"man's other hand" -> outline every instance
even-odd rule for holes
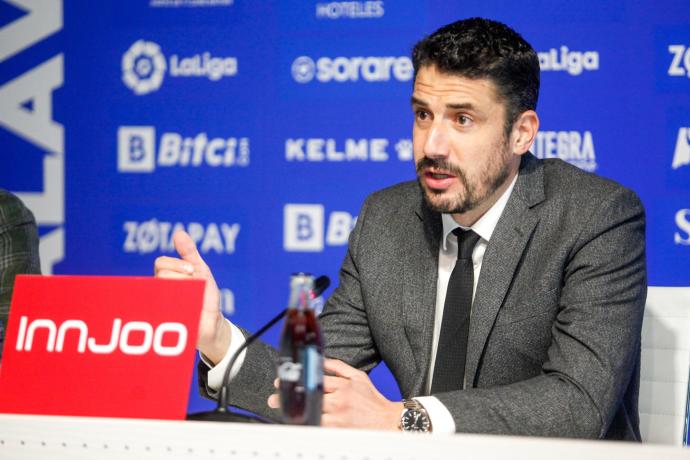
[[[398,430],[400,417],[403,409],[402,403],[389,401],[376,389],[366,373],[354,368],[339,360],[331,359],[324,359],[324,389],[323,410],[321,426],[332,427],[361,428],[391,430]],[[279,394],[272,394],[267,401],[270,408],[280,408]],[[274,384],[278,387],[278,379]]]
[[[201,257],[194,242],[186,232],[178,231],[172,236],[175,248],[181,258],[161,256],[155,260],[154,273],[156,277],[170,279],[202,279],[206,281],[203,304],[199,326],[197,347],[213,364],[217,364],[224,356],[230,344],[231,336],[231,327],[224,318],[220,310],[220,296],[216,283],[210,270]]]

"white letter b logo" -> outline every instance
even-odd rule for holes
[[[155,165],[155,154],[154,150],[155,136],[155,129],[150,126],[123,126],[118,129],[118,172],[153,172]]]
[[[324,247],[324,207],[321,205],[307,204],[286,204],[284,208],[284,249],[287,251],[298,251],[315,252],[322,251]]]

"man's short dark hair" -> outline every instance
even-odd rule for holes
[[[412,55],[415,77],[420,68],[433,65],[441,72],[473,79],[486,78],[493,82],[497,89],[499,97],[505,101],[506,109],[505,131],[508,136],[517,117],[526,110],[536,110],[540,80],[540,68],[537,54],[530,44],[523,39],[518,33],[500,22],[479,18],[471,18],[452,23],[441,28],[415,45]]]

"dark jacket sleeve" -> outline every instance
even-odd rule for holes
[[[33,215],[17,197],[4,190],[0,190],[0,320],[5,325],[7,321],[15,276],[19,274],[40,274],[39,249],[39,241],[35,219]]]

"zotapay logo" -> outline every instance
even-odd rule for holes
[[[174,253],[175,249],[172,237],[179,230],[186,231],[190,236],[197,246],[200,254],[233,254],[236,250],[236,243],[241,227],[239,223],[219,223],[212,222],[205,225],[197,222],[192,222],[185,224],[178,222],[174,223],[153,219],[146,221],[127,221],[122,225],[126,236],[122,247],[125,253],[149,254],[154,252],[167,253]]]
[[[289,252],[320,252],[324,250],[325,245],[332,246],[341,246],[347,244],[349,235],[354,227],[357,217],[343,211],[334,211],[329,214],[327,226],[325,223],[325,210],[322,204],[285,204],[284,209],[284,249]]]
[[[171,77],[205,77],[212,81],[217,81],[225,77],[231,77],[237,75],[238,69],[237,57],[214,57],[207,51],[187,57],[181,57],[176,54],[172,54],[167,62],[160,46],[155,42],[143,40],[137,40],[123,55],[121,64],[122,68],[122,79],[125,85],[138,95],[144,95],[156,91],[161,87],[167,71]]]
[[[677,140],[675,146],[672,167],[674,170],[690,164],[690,127],[681,127],[678,132]]]
[[[288,138],[285,142],[285,159],[289,162],[346,162],[361,161],[384,162],[389,160],[390,156],[389,152],[390,140],[383,138],[347,138],[340,142],[333,138]],[[413,146],[410,139],[400,139],[394,144],[394,148],[400,161],[411,161],[413,157]]]
[[[552,48],[547,51],[537,52],[541,71],[564,71],[574,76],[580,75],[585,71],[594,71],[599,69],[599,53],[596,51],[575,51],[569,50],[567,46],[562,46],[558,49]]]
[[[542,159],[549,158],[559,158],[584,170],[592,172],[597,169],[596,157],[592,134],[590,131],[578,132],[580,131],[538,131],[533,148],[535,156]]]
[[[413,68],[411,59],[405,56],[395,57],[337,57],[333,58],[325,57],[318,58],[315,62],[310,56],[300,56],[293,61],[291,69],[294,80],[299,83],[308,83],[315,79],[322,83],[335,82],[339,83],[364,81],[369,82],[386,82],[392,80],[403,82],[410,81],[413,77]]]
[[[118,129],[118,171],[129,173],[150,173],[154,171],[156,166],[163,167],[198,167],[203,166],[228,168],[233,167],[247,167],[250,163],[250,143],[247,137],[209,137],[204,131],[194,136],[187,136],[174,132],[166,132],[161,135],[156,156],[156,135],[154,126],[123,126]]]
[[[687,46],[682,44],[673,44],[668,46],[668,51],[672,56],[672,58],[667,72],[669,76],[676,77],[686,77],[690,78],[690,45]]]

